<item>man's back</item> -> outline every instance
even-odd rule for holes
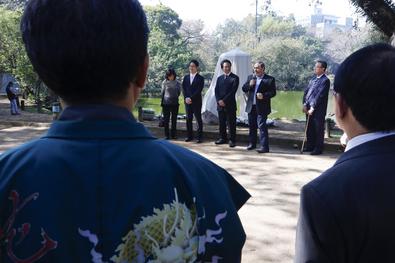
[[[155,258],[165,255],[169,248],[180,252],[169,254],[173,256],[190,254],[189,260],[198,254],[201,259],[208,260],[215,256],[224,258],[226,262],[239,262],[245,235],[236,212],[248,198],[248,194],[227,172],[200,156],[182,148],[154,138],[143,127],[132,119],[126,119],[125,109],[114,116],[107,116],[106,120],[97,120],[97,115],[78,110],[79,119],[72,114],[53,124],[47,135],[40,139],[23,146],[0,157],[0,212],[0,241],[27,222],[30,230],[23,241],[18,243],[22,233],[18,233],[13,240],[9,240],[10,251],[20,258],[27,258],[39,252],[41,247],[45,248],[40,235],[42,229],[52,241],[52,248],[41,252],[43,262],[91,262],[90,250],[95,246],[95,251],[103,255],[103,262],[114,256],[119,262]],[[21,204],[26,197],[34,195],[24,206],[13,212],[16,203],[6,198],[17,194]],[[1,262],[13,262],[7,253],[1,253]],[[101,105],[100,116],[109,110]],[[16,218],[11,224],[6,223],[9,218]],[[93,234],[97,237],[98,243],[93,242]],[[220,231],[210,235],[210,230]],[[6,248],[0,246],[0,251]]]
[[[393,165],[395,158],[395,136],[388,136],[383,138],[367,142],[344,153],[332,168],[303,188],[301,200],[301,212],[298,231],[296,252],[298,256],[295,262],[340,262],[394,262],[395,258],[392,254],[395,244],[395,207],[393,203],[395,199],[395,181]]]

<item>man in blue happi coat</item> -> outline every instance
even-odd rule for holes
[[[28,55],[37,73],[50,89],[62,98],[65,108],[59,119],[52,124],[47,134],[39,139],[7,152],[0,156],[0,262],[148,262],[240,262],[242,249],[246,237],[237,212],[250,196],[225,170],[197,154],[152,136],[142,124],[136,122],[131,112],[145,83],[148,64],[147,48],[148,30],[145,13],[137,0],[87,1],[51,0],[32,0],[27,4],[21,23],[22,34]]]

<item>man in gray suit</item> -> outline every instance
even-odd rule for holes
[[[249,76],[246,82],[241,89],[246,93],[248,99],[246,107],[246,112],[248,113],[249,129],[249,144],[246,150],[252,150],[256,148],[257,138],[257,130],[259,127],[260,135],[260,146],[257,150],[258,153],[264,153],[269,152],[269,139],[267,125],[266,126],[267,117],[271,112],[271,106],[270,99],[276,95],[275,77],[265,74],[265,64],[262,62],[258,62],[254,64],[254,74]]]

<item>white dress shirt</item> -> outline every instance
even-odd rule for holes
[[[190,83],[191,85],[197,73],[193,74],[190,74]]]
[[[260,77],[256,76],[256,83],[255,87],[254,96],[253,105],[256,105],[256,94],[259,86],[262,80],[264,75],[263,75]]]
[[[395,135],[395,131],[392,131],[388,132],[374,132],[360,135],[355,137],[348,141],[346,147],[345,151],[347,151],[364,143],[374,140],[384,137],[392,135]]]

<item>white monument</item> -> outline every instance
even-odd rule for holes
[[[248,53],[244,52],[237,48],[225,53],[221,54],[219,58],[217,63],[212,81],[208,90],[205,95],[203,99],[202,112],[202,118],[205,123],[218,123],[218,119],[217,104],[215,97],[215,87],[217,79],[223,72],[221,68],[220,64],[222,60],[227,59],[232,62],[232,72],[240,77],[239,87],[236,94],[236,100],[239,106],[240,116],[237,117],[243,122],[247,122],[248,116],[245,110],[246,102],[246,98],[242,89],[243,84],[246,82],[248,75],[252,74],[252,69],[251,58]]]

